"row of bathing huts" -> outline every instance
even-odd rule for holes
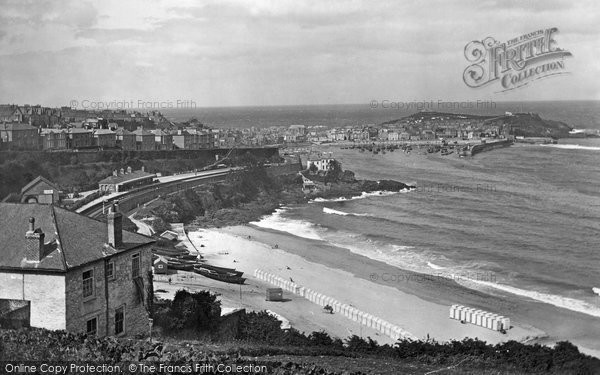
[[[360,310],[348,304],[341,303],[333,298],[301,286],[292,281],[286,280],[279,276],[257,269],[253,272],[255,277],[295,294],[305,298],[318,305],[323,307],[330,306],[333,312],[341,314],[350,319],[362,325],[373,329],[395,340],[402,339],[406,339],[417,340],[417,337],[397,326],[380,318]]]
[[[510,329],[510,318],[481,310],[460,305],[453,305],[450,307],[449,318],[459,320],[462,322],[474,324],[486,328],[496,331],[505,331]]]

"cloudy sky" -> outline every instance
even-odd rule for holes
[[[199,106],[224,106],[365,103],[374,100],[541,100],[600,99],[600,2],[593,0],[575,2],[556,0],[532,1],[509,0],[419,1],[297,1],[293,0],[253,1],[230,0],[184,1],[111,0],[93,1],[0,0],[0,102],[67,106],[70,100],[124,101],[160,101],[193,100]],[[491,36],[502,42],[532,31],[550,27],[559,28],[556,38],[558,45],[574,55],[565,61],[569,74],[537,81],[523,88],[499,94],[498,85],[473,90],[464,84],[461,76],[468,63],[463,55],[467,42]]]

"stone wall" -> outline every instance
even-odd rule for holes
[[[95,317],[97,320],[97,334],[104,335],[106,331],[106,303],[104,283],[105,274],[104,261],[100,260],[85,266],[69,271],[66,277],[66,310],[67,330],[73,332],[86,332],[86,322]],[[94,294],[90,297],[83,298],[83,273],[89,270],[93,270],[94,282]]]
[[[150,286],[149,272],[152,265],[150,246],[140,248],[126,251],[121,254],[111,257],[109,261],[114,262],[114,277],[105,283],[105,261],[101,260],[86,267],[82,267],[69,272],[67,278],[67,330],[75,332],[86,332],[86,321],[96,316],[98,322],[97,330],[98,336],[115,335],[115,310],[123,306],[125,314],[123,335],[134,336],[148,334],[148,321],[149,315],[146,307],[149,302],[148,299],[147,290]],[[83,279],[82,273],[92,268],[94,269],[95,289],[94,298],[83,300]],[[144,290],[143,299],[140,299],[136,285],[132,275],[132,256],[140,252],[140,275],[143,281]]]
[[[131,250],[125,253],[112,258],[115,263],[115,279],[109,282],[109,316],[108,335],[115,335],[115,311],[120,307],[124,307],[125,314],[124,323],[124,335],[132,336],[141,335],[147,335],[149,332],[149,314],[147,308],[149,303],[147,290],[152,287],[149,277],[152,267],[151,249],[149,245],[137,250]],[[143,281],[144,290],[143,301],[139,296],[138,290],[132,277],[132,255],[140,253],[140,275]]]

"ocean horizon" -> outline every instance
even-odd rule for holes
[[[186,121],[194,117],[208,126],[219,128],[260,128],[298,124],[313,126],[338,127],[339,126],[377,124],[398,119],[418,112],[422,110],[487,116],[488,115],[501,115],[507,112],[530,112],[539,114],[543,119],[561,121],[576,129],[600,129],[600,100],[554,101],[501,101],[481,100],[481,105],[477,107],[477,101],[449,101],[437,99],[402,101],[383,99],[376,99],[378,108],[371,108],[372,103],[356,104],[313,105],[253,106],[225,107],[204,107],[173,109],[165,109],[161,111],[171,121]],[[464,108],[469,105],[473,108]]]

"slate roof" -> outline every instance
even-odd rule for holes
[[[151,238],[123,230],[123,246],[116,250],[107,244],[108,238],[107,224],[73,212],[50,205],[0,203],[0,266],[0,270],[20,270],[29,269],[48,272],[65,272],[69,270],[140,246],[154,242]],[[22,261],[26,258],[26,239],[25,234],[28,229],[30,216],[35,218],[35,229],[39,228],[45,233],[46,255],[39,263]]]

